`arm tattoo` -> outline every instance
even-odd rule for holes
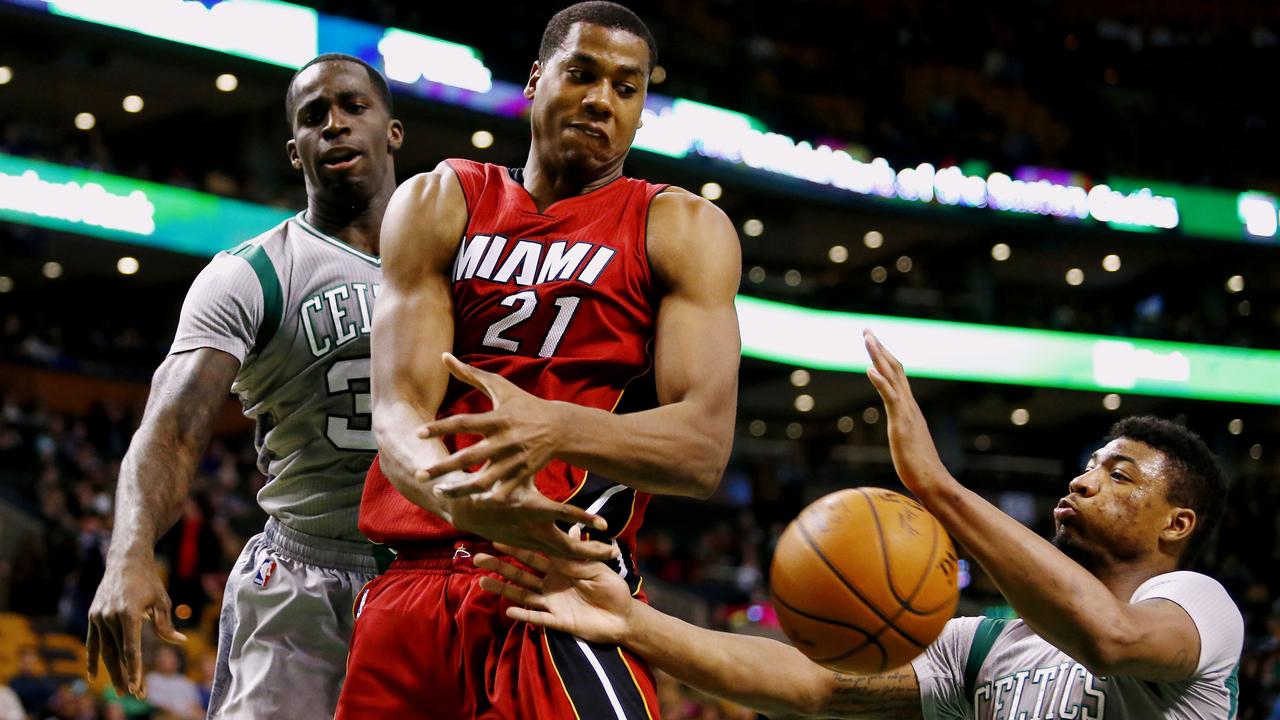
[[[881,674],[861,676],[833,673],[833,686],[828,706],[824,710],[824,717],[853,718],[883,720],[919,720],[922,716],[919,686],[914,672],[910,668]]]

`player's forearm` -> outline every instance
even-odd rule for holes
[[[561,431],[557,458],[641,491],[659,494],[707,497],[715,491],[728,460],[732,442],[732,417],[721,419],[713,412],[704,413],[688,402],[677,402],[651,410],[621,415],[567,403],[555,403],[562,419],[557,423]]]
[[[1102,582],[1047,541],[953,479],[922,495],[920,499],[955,539],[969,551],[992,579],[1014,609],[1037,633],[1072,657],[1087,665],[1098,667],[1098,650],[1108,637],[1124,625],[1121,604]]]
[[[413,503],[447,519],[451,516],[446,506],[448,502],[434,493],[433,487],[443,478],[428,478],[419,472],[449,455],[440,439],[420,439],[415,430],[425,422],[422,411],[409,403],[394,401],[376,405],[373,416],[375,437],[379,451],[379,463],[383,473],[400,494]]]
[[[174,418],[153,418],[144,424],[135,435],[121,466],[115,502],[115,516],[109,558],[116,561],[132,556],[151,556],[158,539],[174,525],[181,515],[189,490],[189,483],[208,436],[180,438]]]
[[[689,624],[635,601],[626,636],[621,643],[659,669],[700,690],[752,708],[774,717],[813,717],[828,704],[832,673],[814,664],[792,647],[764,638],[712,631]]]

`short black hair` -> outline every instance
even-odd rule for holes
[[[631,10],[619,4],[605,0],[588,0],[567,7],[556,13],[549,21],[543,33],[537,60],[544,65],[562,45],[574,23],[583,22],[607,28],[624,30],[644,40],[649,50],[649,73],[657,66],[657,52],[656,43],[647,25]]]
[[[1190,508],[1196,513],[1197,524],[1180,560],[1180,566],[1186,567],[1195,559],[1213,534],[1225,510],[1226,479],[1215,455],[1198,435],[1182,425],[1155,416],[1130,416],[1112,425],[1108,439],[1125,438],[1143,443],[1163,453],[1173,466],[1173,473],[1167,477],[1167,500],[1176,506]]]
[[[384,105],[389,117],[394,115],[391,93],[387,82],[381,72],[367,62],[355,56],[343,53],[326,53],[317,56],[306,63],[297,70],[291,78],[287,87],[285,100],[286,120],[292,128],[294,108],[292,102],[292,91],[295,81],[305,70],[314,65],[325,62],[349,62],[359,65],[365,70],[374,89],[379,99]]]

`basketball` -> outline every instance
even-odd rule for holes
[[[915,500],[882,488],[854,488],[832,493],[808,505],[780,536],[771,567],[771,591],[778,618],[786,635],[797,648],[815,662],[835,671],[854,673],[878,673],[907,664],[936,639],[958,603],[957,559],[952,541],[937,520]]]

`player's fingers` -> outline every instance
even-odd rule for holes
[[[153,607],[151,613],[154,625],[158,635],[163,640],[171,644],[184,644],[187,640],[187,636],[174,628],[171,612],[171,602],[166,598],[163,603],[159,603]]]
[[[605,519],[586,510],[570,504],[553,501],[538,492],[519,500],[519,505],[522,509],[555,522],[563,522],[575,526],[580,524],[599,532],[607,530],[608,526]]]
[[[499,595],[508,600],[525,607],[543,610],[547,608],[542,596],[535,592],[489,576],[480,578],[479,584],[482,590],[490,593]]]
[[[888,350],[874,333],[868,330],[867,334],[877,350],[882,362],[882,373],[896,384],[906,386],[907,380],[904,367],[894,354]]]
[[[426,468],[425,473],[429,478],[439,477],[448,473],[472,467],[493,460],[507,457],[516,452],[516,448],[495,443],[487,438],[476,444],[458,451],[437,463]]]
[[[463,413],[427,423],[419,427],[417,434],[421,439],[428,439],[460,434],[489,435],[496,431],[498,427],[493,413]]]
[[[449,371],[455,378],[481,391],[492,400],[496,400],[494,389],[497,376],[464,363],[450,353],[445,351],[442,355],[442,360]]]
[[[517,605],[507,607],[506,613],[509,618],[513,620],[560,631],[569,632],[573,629],[566,623],[562,621],[555,615],[549,612],[528,609]]]
[[[438,493],[449,498],[458,498],[488,492],[496,480],[487,478],[480,474],[471,474],[460,480],[441,481],[435,488]]]
[[[476,566],[488,571],[497,573],[511,583],[527,589],[539,592],[543,591],[543,578],[528,571],[489,555],[485,554],[478,554],[473,558],[473,562]]]
[[[120,628],[122,644],[122,659],[129,692],[141,698],[142,680],[143,672],[141,652],[141,630],[142,622],[135,614],[127,613],[121,619]]]
[[[120,652],[122,645],[118,631],[111,619],[107,618],[102,624],[100,630],[102,637],[101,652],[103,664],[106,668],[112,683],[118,693],[127,693],[131,692],[125,680],[126,676],[123,670],[123,664]]]
[[[544,575],[551,569],[551,560],[546,556],[533,551],[499,542],[494,542],[494,548],[513,557],[525,565]]]
[[[552,546],[549,552],[562,557],[584,560],[592,560],[604,562],[615,559],[619,554],[613,544],[587,540],[573,540],[563,533],[556,530],[555,537],[548,539]]]
[[[92,680],[96,678],[98,670],[98,656],[100,651],[99,642],[99,635],[96,626],[96,619],[91,615],[86,640],[87,661],[86,670],[88,678]]]

